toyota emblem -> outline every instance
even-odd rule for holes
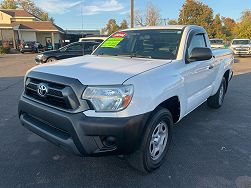
[[[46,84],[40,83],[38,86],[37,92],[40,97],[45,97],[48,92],[48,88]]]

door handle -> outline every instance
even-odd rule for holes
[[[209,69],[213,69],[214,67],[214,65],[209,65]]]

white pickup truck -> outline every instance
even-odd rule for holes
[[[231,44],[230,49],[233,50],[234,55],[241,56],[251,56],[251,40],[247,39],[234,39]]]
[[[131,165],[140,170],[150,172],[156,169],[166,160],[165,156],[170,147],[173,131],[173,125],[178,122],[185,116],[206,101],[209,106],[216,109],[222,106],[223,102],[232,74],[233,55],[231,50],[223,49],[211,50],[207,33],[202,27],[194,26],[168,26],[166,27],[152,27],[123,30],[112,35],[98,47],[92,55],[74,58],[38,66],[28,71],[25,77],[25,88],[19,103],[19,116],[22,125],[38,135],[59,146],[80,156],[123,155],[127,158]]]

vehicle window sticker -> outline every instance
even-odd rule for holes
[[[112,37],[108,39],[103,43],[101,47],[110,48],[116,48],[119,43],[124,40],[124,38],[128,35],[124,32],[117,32],[119,33],[114,33],[116,34],[112,35]]]

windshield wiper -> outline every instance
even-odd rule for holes
[[[98,54],[94,54],[92,55],[101,56],[113,56],[108,54],[102,53]]]
[[[134,58],[134,57],[137,58],[145,58],[152,59],[152,57],[150,56],[146,56],[135,54],[115,54],[113,55],[101,53],[99,54],[95,54],[93,55],[100,56],[120,56]]]
[[[133,57],[140,58],[145,58],[152,59],[152,57],[150,56],[146,56],[135,54],[123,54],[125,55],[121,54],[123,55],[115,55],[117,56],[121,56],[133,58]]]

